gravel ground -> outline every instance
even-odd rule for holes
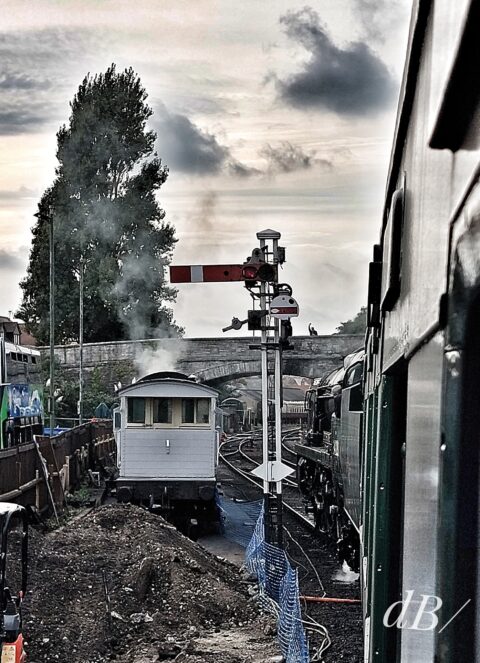
[[[157,663],[164,660],[193,663],[220,661],[227,663],[258,663],[275,660],[279,651],[274,639],[275,628],[271,619],[260,614],[255,600],[251,598],[252,586],[238,567],[208,552],[200,545],[185,538],[160,517],[133,506],[116,504],[102,507],[81,518],[72,518],[62,527],[46,534],[33,531],[31,537],[29,590],[25,603],[25,632],[29,662],[98,663],[113,661],[120,663]],[[286,551],[298,570],[302,595],[323,595],[323,587],[328,597],[359,598],[358,582],[347,583],[337,580],[341,576],[334,543],[322,535],[313,535],[291,515],[284,513]],[[326,663],[341,661],[362,663],[362,618],[360,605],[304,603],[304,612],[328,628],[332,643],[322,659]],[[244,500],[259,499],[261,493],[221,464],[220,478],[225,496]],[[310,634],[311,655],[321,641],[315,634]]]
[[[164,660],[187,661],[191,663],[217,661],[239,663],[268,661],[278,654],[270,618],[260,615],[256,603],[250,596],[251,585],[235,566],[211,554],[198,544],[185,538],[160,517],[133,506],[116,504],[101,507],[82,518],[73,519],[60,528],[45,535],[37,533],[32,537],[29,590],[25,604],[25,635],[28,642],[28,660],[32,663],[59,661],[65,663],[97,663],[111,661],[122,663],[154,663]]]

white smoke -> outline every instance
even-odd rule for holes
[[[152,341],[149,346],[138,352],[134,360],[134,365],[140,378],[152,373],[166,371],[178,371],[179,369],[177,364],[181,356],[185,354],[185,342],[174,339],[164,339],[166,340]]]

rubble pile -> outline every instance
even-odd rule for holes
[[[37,540],[31,561],[30,589],[26,603],[24,632],[27,640],[30,663],[50,662],[87,663],[114,661],[121,663],[154,663],[165,660],[193,663],[221,660],[226,663],[274,660],[277,650],[268,629],[267,618],[259,615],[256,602],[249,596],[249,585],[236,567],[208,552],[179,533],[163,519],[131,505],[107,505]]]

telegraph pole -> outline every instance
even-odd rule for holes
[[[84,261],[83,254],[81,254],[80,259],[79,282],[79,394],[78,407],[79,425],[82,425],[83,421],[83,348],[84,326]]]
[[[275,318],[274,325],[274,342],[275,348],[274,352],[275,360],[274,366],[275,396],[275,460],[281,463],[282,459],[282,422],[281,417],[283,401],[282,397],[283,381],[282,358],[282,350],[280,340],[280,321]],[[276,482],[275,490],[277,502],[276,506],[277,516],[277,531],[278,545],[283,548],[283,515],[282,492],[282,480]]]
[[[50,426],[50,435],[52,438],[55,425],[55,396],[54,392],[55,366],[54,368],[55,358],[54,350],[55,346],[55,321],[54,298],[55,277],[54,270],[54,215],[52,206],[49,206],[49,296],[49,314],[50,336]]]

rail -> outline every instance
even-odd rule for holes
[[[258,465],[258,463],[244,453],[241,448],[248,440],[248,434],[244,433],[231,436],[224,441],[220,447],[219,454],[222,461],[235,473],[241,476],[262,491],[262,481],[254,476],[248,471],[241,469],[228,459],[238,453],[243,456],[246,456],[249,461]],[[286,501],[284,492],[283,507],[291,513],[309,529],[314,530],[315,526],[314,520],[293,506]],[[236,444],[238,448],[223,451],[224,447],[232,443]],[[287,432],[282,438],[283,441],[297,431],[292,431]],[[284,483],[291,486],[296,485],[291,480]],[[258,430],[254,432],[258,435]]]

